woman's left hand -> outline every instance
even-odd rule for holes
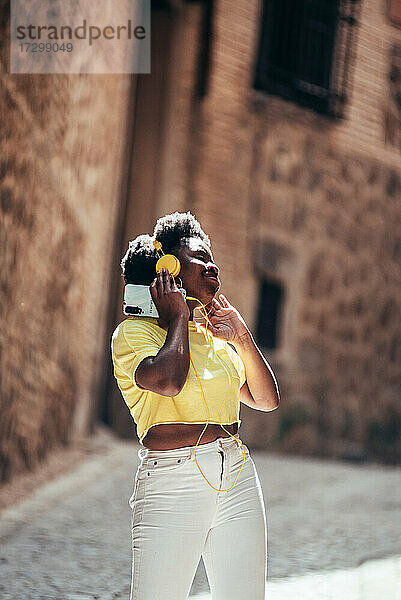
[[[233,343],[239,340],[243,335],[247,335],[249,332],[245,322],[236,308],[230,304],[224,295],[220,293],[219,301],[214,297],[208,307],[209,311],[208,315],[209,321],[208,325],[203,325],[212,335],[225,341]],[[202,320],[204,323],[204,316]]]

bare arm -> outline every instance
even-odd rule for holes
[[[240,391],[240,400],[253,408],[264,411],[272,411],[278,407],[280,398],[277,381],[270,366],[257,346],[245,322],[237,310],[230,304],[225,296],[220,294],[220,303],[214,298],[212,302],[211,316],[207,328],[214,335],[232,344],[244,363],[246,374],[246,381]]]
[[[279,405],[279,391],[277,381],[270,366],[258,348],[253,339],[252,335],[249,331],[237,340],[231,342],[234,346],[242,360],[244,364],[247,377],[246,383],[241,387],[240,394],[240,400],[253,408],[264,411],[271,411],[276,409]]]
[[[150,286],[151,295],[158,311],[161,323],[167,327],[168,331],[164,345],[154,357],[147,357],[138,366],[135,373],[135,381],[141,387],[159,394],[170,397],[177,395],[184,385],[188,374],[190,360],[188,327],[189,311],[187,304],[176,286],[171,285],[170,274],[166,271],[159,273]]]

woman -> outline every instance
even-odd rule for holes
[[[113,335],[112,350],[115,373],[119,387],[135,421],[142,448],[138,452],[140,461],[131,498],[133,558],[131,600],[186,600],[201,556],[204,561],[213,600],[264,600],[267,561],[265,512],[261,486],[248,448],[239,444],[239,401],[257,410],[270,411],[278,407],[279,391],[272,370],[258,349],[246,324],[239,313],[223,295],[214,298],[220,286],[219,270],[214,261],[208,237],[191,213],[174,213],[158,219],[152,238],[161,242],[164,253],[171,253],[179,259],[181,266],[179,277],[188,296],[198,299],[207,308],[212,349],[208,344],[202,326],[194,320],[194,309],[200,304],[194,300],[185,300],[167,271],[162,271],[151,281],[150,290],[160,318],[128,318],[120,324]],[[142,236],[139,244],[132,243],[122,263],[126,283],[143,283],[135,265],[140,261],[153,271],[156,260],[150,241]]]

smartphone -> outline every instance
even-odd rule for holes
[[[126,284],[125,287],[124,292],[123,313],[128,316],[135,316],[142,317],[146,316],[155,317],[159,316],[157,309],[152,299],[149,286],[132,284]],[[182,288],[178,288],[185,300],[186,297],[186,290]]]

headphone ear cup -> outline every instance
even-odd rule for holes
[[[166,268],[173,277],[175,277],[179,274],[181,267],[180,262],[178,258],[171,254],[167,254],[158,259],[156,266],[156,272],[158,273],[163,269],[161,268]]]

